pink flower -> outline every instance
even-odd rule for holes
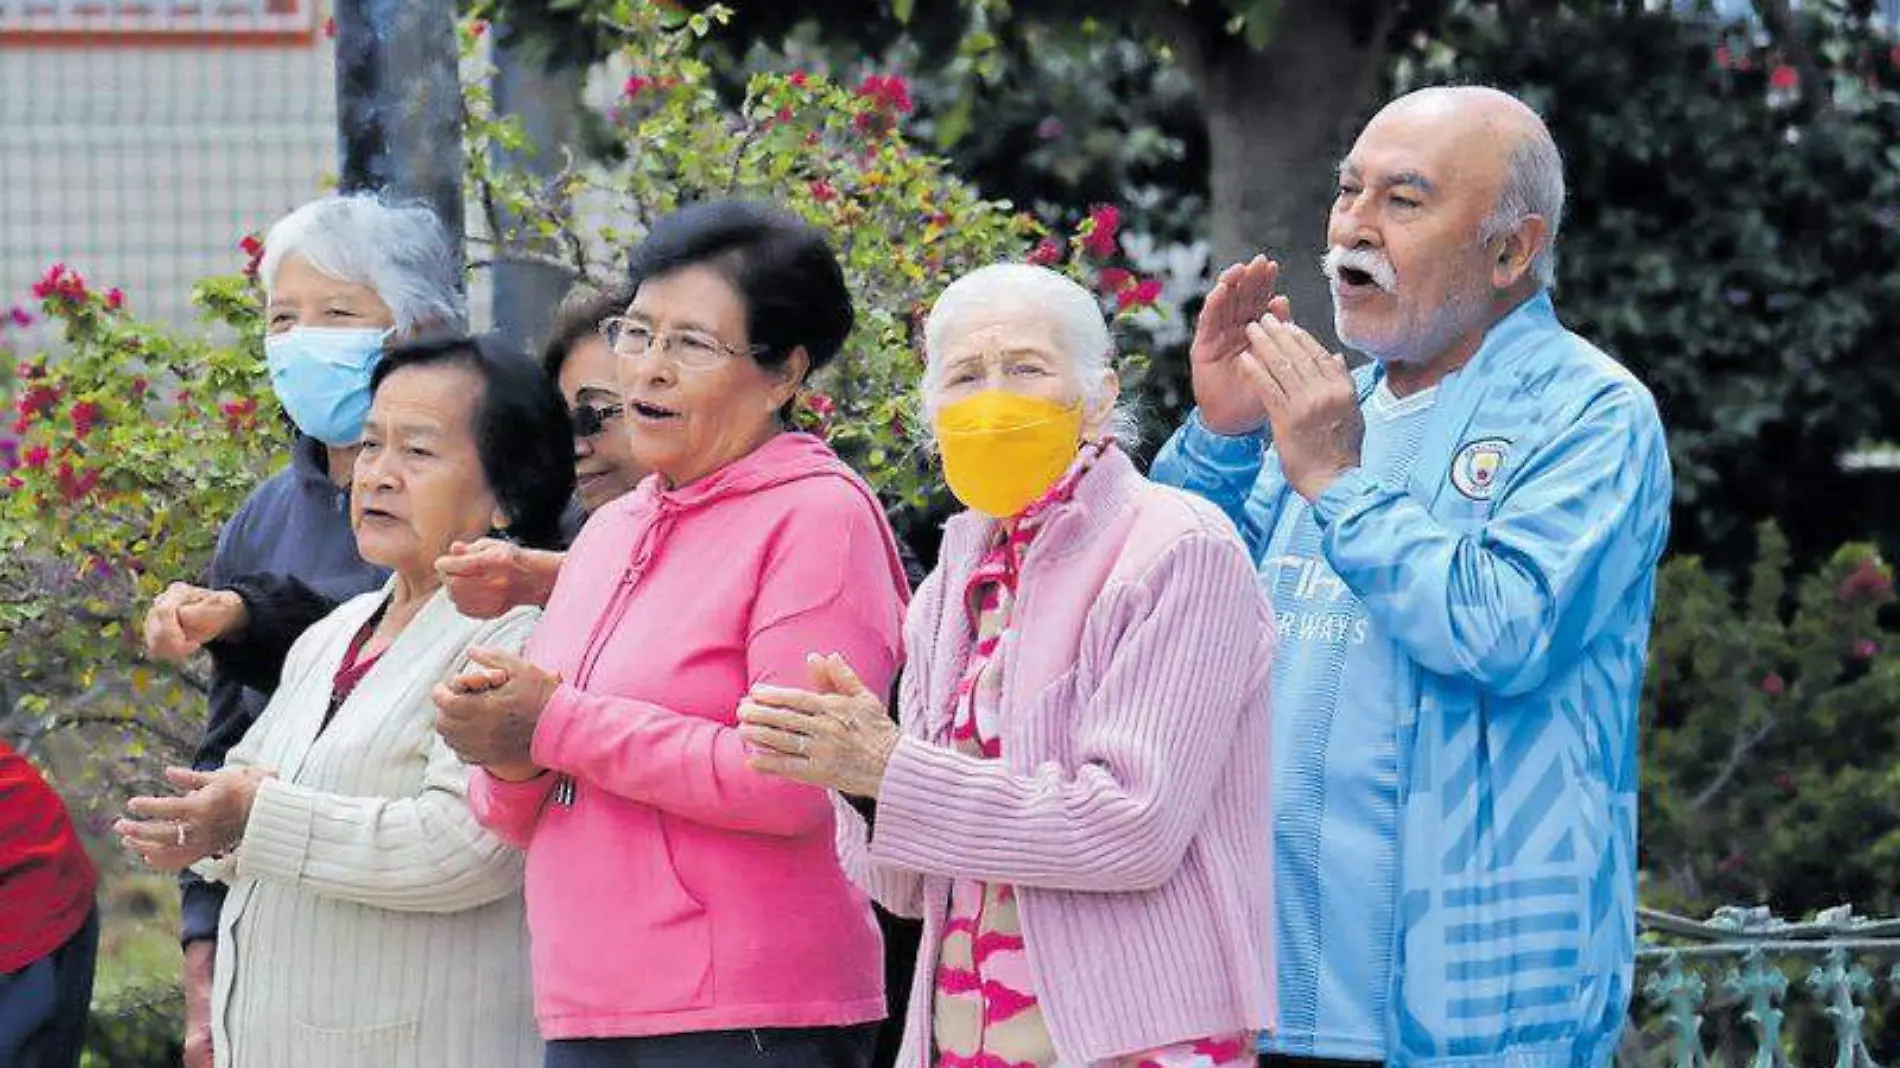
[[[1027,262],[1033,265],[1049,267],[1060,263],[1063,258],[1064,252],[1062,245],[1051,237],[1044,237],[1027,258]]]
[[[1110,294],[1118,294],[1131,285],[1134,280],[1133,274],[1128,270],[1117,267],[1102,268],[1098,275],[1098,287],[1102,292]]]
[[[150,387],[148,379],[143,376],[136,376],[131,384],[132,392],[135,399],[143,397]]]
[[[50,461],[50,449],[44,445],[36,445],[29,448],[24,454],[22,460],[22,466],[31,469],[41,469]]]
[[[1119,210],[1113,205],[1096,205],[1090,208],[1089,221],[1092,225],[1083,241],[1085,250],[1091,255],[1101,258],[1112,256],[1117,246],[1117,235],[1120,223]]]
[[[124,294],[119,288],[115,287],[108,290],[104,299],[105,306],[109,310],[120,310],[124,304]]]
[[[1785,64],[1776,66],[1770,74],[1769,83],[1772,89],[1783,91],[1791,91],[1799,86],[1799,74],[1794,68]]]
[[[827,180],[819,179],[811,182],[809,186],[809,190],[813,198],[821,203],[829,202],[837,198],[837,190]]]
[[[15,326],[23,328],[30,326],[34,320],[28,311],[24,308],[16,305],[10,309],[9,318]]]
[[[1123,310],[1152,306],[1160,296],[1162,287],[1158,280],[1150,279],[1142,281],[1130,288],[1122,290],[1118,293],[1118,309]]]
[[[803,70],[799,70],[794,72],[789,76],[788,81],[791,86],[795,88],[803,89],[807,87],[809,80],[808,72]]]
[[[1785,680],[1777,673],[1770,673],[1761,680],[1760,687],[1763,693],[1772,698],[1779,698],[1785,694],[1787,685]]]
[[[1893,594],[1892,578],[1874,557],[1866,557],[1841,582],[1837,588],[1837,597],[1840,602],[1847,603],[1862,600],[1883,604]]]
[[[1714,55],[1714,63],[1721,68],[1730,68],[1735,65],[1731,51],[1727,45],[1717,46]]]
[[[89,401],[83,401],[73,405],[70,410],[70,416],[76,437],[83,439],[89,435],[95,427],[100,411],[98,405]]]
[[[1871,639],[1860,639],[1853,644],[1852,654],[1854,659],[1863,661],[1873,659],[1879,652],[1879,644]]]
[[[489,28],[489,24],[487,20],[483,19],[476,19],[470,25],[470,32],[472,36],[479,39],[485,35]]]
[[[867,74],[857,90],[858,95],[871,101],[878,110],[895,115],[907,114],[914,108],[907,81],[903,76],[896,74],[883,75]]]
[[[628,100],[634,100],[645,90],[654,84],[652,79],[638,75],[628,76],[622,90],[622,97]]]
[[[828,419],[834,414],[836,406],[834,400],[825,393],[818,391],[811,391],[806,396],[806,405],[811,411],[822,419]]]

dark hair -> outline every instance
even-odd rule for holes
[[[782,209],[754,202],[723,200],[689,205],[660,218],[631,256],[629,280],[634,288],[644,279],[660,277],[693,266],[709,266],[737,291],[746,305],[748,341],[764,350],[754,357],[762,367],[781,368],[794,348],[805,347],[813,373],[833,360],[855,323],[852,301],[839,263],[823,232]]]
[[[438,336],[396,345],[385,354],[371,374],[372,396],[393,373],[412,367],[461,367],[472,371],[483,381],[483,391],[473,417],[472,429],[484,475],[500,507],[509,518],[508,537],[532,548],[562,548],[561,519],[576,488],[571,425],[564,401],[551,380],[532,359],[492,337]]]
[[[631,301],[632,289],[618,287],[604,291],[578,287],[565,296],[554,314],[549,336],[542,350],[541,364],[547,377],[558,384],[559,376],[572,351],[584,340],[597,335],[601,320],[623,313]]]

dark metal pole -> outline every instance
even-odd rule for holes
[[[335,0],[337,94],[341,187],[344,191],[373,189],[426,201],[437,211],[459,250],[464,232],[462,182],[461,98],[453,0]]]

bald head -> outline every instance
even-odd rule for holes
[[[1488,190],[1493,208],[1482,223],[1480,237],[1487,242],[1517,227],[1527,216],[1540,216],[1547,223],[1547,235],[1530,269],[1538,283],[1547,287],[1554,281],[1554,249],[1565,201],[1561,154],[1540,115],[1518,98],[1495,88],[1480,86],[1437,86],[1414,91],[1389,102],[1369,123],[1364,133],[1371,134],[1384,123],[1430,129],[1454,148],[1469,168],[1468,179]]]

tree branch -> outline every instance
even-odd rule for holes
[[[1753,731],[1737,729],[1728,758],[1713,780],[1700,791],[1690,803],[1690,811],[1699,813],[1714,799],[1740,769],[1748,756],[1774,729],[1775,720],[1771,716]]]

